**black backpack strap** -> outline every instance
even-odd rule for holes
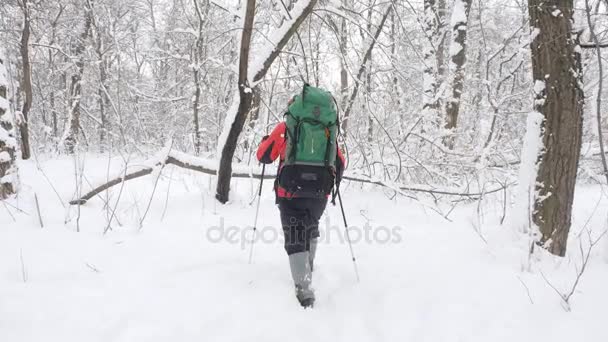
[[[294,128],[294,132],[291,132],[289,128],[287,126],[285,130],[286,131],[285,138],[286,140],[288,136],[291,141],[292,147],[292,148],[289,156],[286,156],[286,159],[295,159],[297,146],[297,142],[299,137],[299,133],[301,122],[301,120],[297,117],[293,115],[289,112],[289,111],[285,113],[285,116],[289,116],[294,120],[296,121],[296,124]]]
[[[329,168],[330,167],[329,162],[329,155],[331,151],[331,134],[328,126],[325,126],[325,133],[327,140],[326,144],[325,159],[324,157],[325,166]]]

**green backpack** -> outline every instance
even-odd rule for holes
[[[335,181],[335,177],[337,149],[337,139],[339,122],[336,104],[332,95],[328,91],[305,84],[302,93],[295,96],[286,113],[286,137],[287,141],[285,155],[285,160],[279,176],[279,184],[289,192],[298,197],[324,197],[331,192]]]

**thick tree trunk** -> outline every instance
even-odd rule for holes
[[[284,47],[295,33],[304,20],[309,16],[318,0],[310,0],[300,14],[293,20],[288,28],[269,54],[262,57],[264,59],[258,60],[260,64],[254,66],[258,69],[250,70],[249,65],[249,52],[255,12],[255,0],[248,0],[247,5],[241,41],[239,68],[239,81],[238,85],[239,95],[239,103],[237,111],[231,124],[227,135],[225,141],[220,141],[223,145],[220,160],[216,192],[216,199],[222,203],[226,203],[229,199],[230,183],[232,171],[232,161],[237,145],[239,136],[242,130],[247,117],[252,108],[253,91],[250,87],[249,81],[258,82],[262,80],[276,58]]]
[[[239,104],[236,115],[229,132],[221,154],[218,175],[216,194],[216,199],[222,203],[226,203],[229,199],[230,183],[232,172],[232,160],[236,148],[237,142],[252,102],[252,93],[249,88],[248,81],[249,55],[255,14],[256,0],[247,0],[244,22],[241,38],[239,57],[239,76],[238,80]]]
[[[535,97],[535,109],[545,118],[542,127],[542,141],[544,150],[540,153],[538,167],[536,193],[534,206],[533,221],[539,228],[541,236],[539,242],[553,254],[564,257],[566,251],[568,235],[570,229],[572,208],[582,136],[582,115],[584,95],[581,86],[581,77],[582,73],[580,59],[576,47],[578,43],[572,35],[573,0],[558,1],[559,5],[543,0],[529,0],[530,25],[534,39],[531,44]]]
[[[23,0],[20,4],[22,8],[24,21],[20,45],[20,51],[22,60],[23,74],[21,87],[25,95],[22,110],[22,119],[19,124],[19,128],[21,140],[21,149],[22,159],[26,160],[30,158],[31,152],[29,134],[29,127],[28,119],[30,110],[31,110],[33,98],[32,81],[32,73],[29,52],[29,45],[31,21],[28,4],[28,0]]]
[[[77,143],[77,139],[80,128],[81,83],[84,71],[84,56],[86,45],[86,40],[88,39],[92,23],[92,15],[88,0],[84,12],[84,27],[74,48],[72,54],[77,59],[75,63],[76,69],[72,76],[69,91],[70,95],[69,104],[69,121],[63,137],[63,143],[68,154],[73,154]]]
[[[0,199],[4,199],[16,192],[17,173],[17,169],[15,161],[16,143],[13,126],[13,117],[10,112],[10,108],[8,100],[8,85],[7,74],[2,54],[0,56]]]
[[[466,43],[468,29],[467,24],[472,0],[456,0],[454,5],[452,17],[452,36],[450,48],[451,66],[452,71],[451,84],[451,96],[447,103],[446,110],[446,129],[453,130],[457,127],[458,118],[465,77],[466,56],[467,42]],[[454,145],[454,136],[452,135],[444,139],[444,143],[451,149]]]

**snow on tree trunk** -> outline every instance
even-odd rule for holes
[[[15,193],[17,189],[17,168],[15,160],[16,146],[16,141],[14,133],[13,124],[14,119],[10,110],[8,99],[8,85],[7,72],[4,64],[5,62],[2,54],[0,51],[0,199],[5,199],[10,195]]]
[[[72,53],[73,57],[76,58],[75,64],[76,68],[75,72],[71,75],[69,106],[69,113],[68,122],[62,140],[67,153],[73,154],[75,150],[78,134],[80,130],[80,112],[82,80],[85,64],[84,55],[86,47],[86,41],[91,30],[92,20],[92,11],[87,0],[84,12],[84,26],[79,38],[75,43]]]
[[[581,84],[582,72],[578,43],[573,35],[573,1],[560,1],[558,6],[543,0],[529,0],[530,23],[533,37],[531,45],[535,98],[534,109],[543,116],[542,133],[542,142],[543,150],[538,156],[538,168],[535,187],[533,221],[540,231],[540,244],[553,254],[560,256],[565,255],[571,222],[572,208],[581,144],[583,103],[584,96]]]
[[[534,225],[531,219],[534,208],[533,204],[535,200],[536,179],[538,172],[538,157],[543,150],[542,131],[544,116],[538,112],[533,111],[528,114],[527,121],[526,133],[524,137],[524,142],[521,155],[521,162],[519,172],[518,183],[516,191],[516,199],[510,221],[511,226],[523,233],[528,233],[532,235],[537,235],[538,231],[538,227]],[[539,83],[534,90],[544,90],[543,84]]]
[[[437,126],[441,104],[440,96],[439,92],[441,83],[440,76],[440,72],[443,72],[443,53],[445,41],[443,33],[443,25],[445,9],[445,0],[424,0],[423,28],[426,39],[423,49],[424,68],[423,71],[423,104],[422,108],[423,128],[426,131]]]
[[[472,0],[455,0],[451,19],[452,33],[450,48],[450,68],[452,72],[451,77],[451,96],[447,102],[446,111],[446,129],[450,130],[454,130],[457,126],[458,117],[460,109],[460,104],[464,83],[465,76],[467,37],[467,31],[468,19]],[[454,144],[454,135],[449,135],[444,141],[449,148],[453,148]]]
[[[216,199],[222,203],[226,203],[229,199],[230,185],[232,170],[232,161],[240,135],[247,117],[252,108],[253,93],[252,88],[258,82],[262,80],[274,61],[305,19],[309,16],[318,0],[301,0],[295,4],[290,12],[291,19],[284,21],[282,25],[271,33],[266,39],[266,43],[256,54],[257,58],[249,63],[249,53],[255,13],[255,0],[248,0],[247,4],[241,41],[239,68],[238,98],[235,98],[226,118],[223,130],[218,140],[218,153],[220,157],[216,193]]]

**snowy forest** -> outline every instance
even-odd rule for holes
[[[608,0],[0,0],[0,341],[75,340],[100,341],[213,340],[358,340],[569,341],[607,341],[608,269],[608,90],[604,83],[608,61]],[[291,100],[307,84],[332,93],[339,117],[338,145],[347,162],[339,205],[329,205],[320,222],[321,238],[313,283],[318,295],[314,310],[304,312],[294,303],[273,185],[277,166],[262,166],[255,155],[260,143],[284,117]],[[222,235],[216,239],[210,235],[219,225]]]

